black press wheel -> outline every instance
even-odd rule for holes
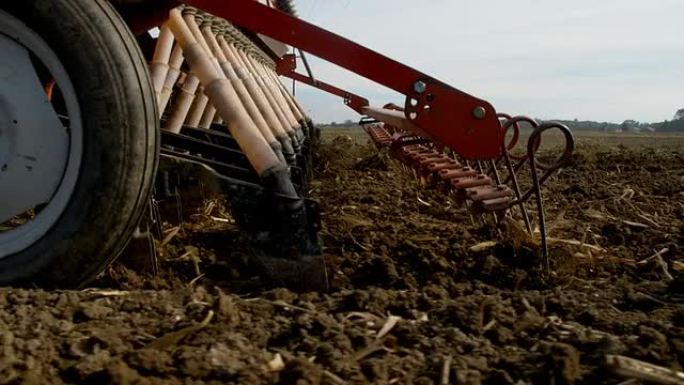
[[[34,284],[42,286],[76,287],[91,279],[105,268],[122,249],[137,225],[149,197],[158,159],[158,122],[154,97],[145,61],[133,36],[110,4],[103,0],[24,0],[1,2],[0,14],[0,284]]]

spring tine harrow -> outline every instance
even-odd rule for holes
[[[502,143],[502,155],[498,158],[475,162],[474,167],[470,166],[470,162],[460,159],[434,142],[411,133],[399,133],[396,127],[364,117],[360,123],[377,148],[391,148],[391,153],[415,175],[421,179],[431,181],[430,186],[437,186],[446,192],[450,192],[458,203],[465,204],[473,214],[491,213],[496,223],[505,215],[510,215],[511,208],[517,208],[528,232],[534,234],[526,204],[533,196],[535,201],[540,239],[545,269],[550,269],[548,255],[547,235],[541,186],[555,171],[569,164],[574,147],[574,139],[570,130],[562,124],[553,122],[539,123],[535,120],[524,116],[513,117],[500,113],[502,137],[506,139],[508,131],[512,130],[512,137],[506,142]],[[541,163],[537,158],[537,153],[540,148],[542,133],[556,128],[563,134],[564,146],[562,155],[552,164]],[[512,153],[519,141],[521,122],[530,125],[533,129],[527,141],[524,155],[516,155]],[[521,191],[518,173],[527,165],[531,176],[531,187],[525,191]],[[502,178],[500,166],[503,162],[506,177]]]

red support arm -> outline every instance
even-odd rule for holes
[[[467,159],[490,159],[499,156],[501,152],[502,133],[495,109],[487,102],[465,93],[409,67],[344,38],[253,0],[183,0],[188,4],[218,16],[247,29],[270,37],[310,53],[381,84],[406,96],[405,117],[409,122],[423,130]]]
[[[363,115],[364,113],[363,108],[368,106],[369,104],[368,100],[360,96],[346,91],[319,80],[315,80],[305,75],[293,71],[283,74],[283,75],[302,83],[343,98],[346,105],[358,113]]]

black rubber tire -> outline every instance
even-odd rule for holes
[[[113,261],[125,246],[138,224],[149,199],[157,166],[159,147],[159,125],[155,99],[146,63],[133,35],[112,6],[105,0],[24,0],[2,2],[0,8],[16,17],[40,35],[60,58],[74,85],[80,105],[83,123],[83,156],[77,185],[65,211],[45,236],[23,251],[0,259],[0,285],[37,285],[43,287],[78,287],[92,279]]]

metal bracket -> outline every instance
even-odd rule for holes
[[[285,54],[280,60],[276,61],[276,73],[279,75],[284,75],[290,72],[293,72],[296,68],[296,56],[293,54]]]

